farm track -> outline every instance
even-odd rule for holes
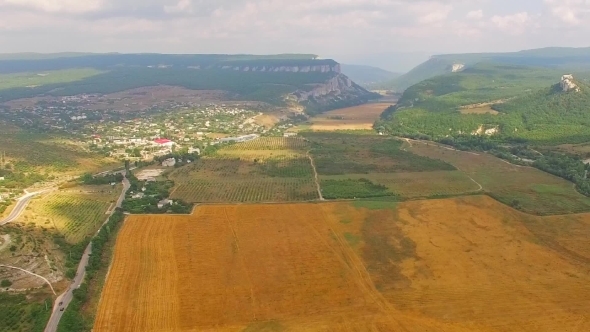
[[[314,160],[310,153],[311,150],[308,150],[306,154],[310,161],[314,174],[314,178],[318,194],[319,200],[321,201],[325,201],[324,197],[323,197],[319,180],[319,177]]]
[[[56,293],[50,281],[49,280],[42,276],[27,270],[17,267],[1,264],[0,263],[0,267],[1,267],[18,270],[20,271],[28,274],[41,279],[47,284],[48,284],[50,288],[54,295],[56,295]]]

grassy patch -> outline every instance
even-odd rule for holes
[[[355,180],[349,179],[347,180],[322,180],[321,183],[322,193],[325,198],[330,199],[343,199],[366,198],[372,197],[395,196],[384,186],[376,184],[366,179],[361,179]]]
[[[418,155],[402,150],[403,142],[389,137],[373,135],[358,135],[336,132],[321,132],[317,133],[305,133],[304,135],[312,144],[313,149],[311,150],[319,175],[334,175],[380,173],[411,172],[422,172],[456,170],[453,166],[442,161]]]
[[[358,236],[348,232],[344,234],[344,236],[349,245],[353,247],[357,246],[360,242],[361,238]]]

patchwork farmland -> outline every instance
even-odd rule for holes
[[[590,215],[581,215],[573,219],[562,217],[533,217],[507,207],[486,196],[470,196],[465,198],[397,203],[377,202],[199,206],[191,216],[132,216],[127,219],[116,244],[114,260],[101,299],[93,331],[279,331],[283,330],[340,331],[584,331],[589,329],[590,267]],[[557,233],[550,229],[558,223],[571,225]]]
[[[529,213],[541,215],[552,215],[578,213],[590,211],[590,199],[576,191],[573,183],[534,168],[514,165],[488,154],[458,151],[432,143],[425,143],[411,140],[411,146],[407,145],[407,150],[415,154],[445,161],[453,165],[479,183],[488,194],[502,202]]]
[[[188,202],[203,203],[246,202],[285,202],[314,200],[319,198],[313,174],[313,169],[306,152],[310,147],[308,142],[299,138],[268,137],[228,146],[221,149],[214,154],[198,160],[191,165],[174,171],[170,177],[177,183],[170,196],[174,199],[181,199]]]

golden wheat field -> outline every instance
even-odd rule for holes
[[[387,103],[376,103],[374,104],[367,104],[326,112],[311,119],[312,124],[311,129],[315,131],[351,130],[371,130],[375,122],[388,107],[392,105]]]
[[[191,216],[129,216],[117,240],[113,262],[101,299],[93,331],[450,331],[590,331],[590,215],[570,217],[532,217],[513,210],[484,195],[456,199],[419,201],[398,204],[385,202],[199,206]]]

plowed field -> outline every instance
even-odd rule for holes
[[[524,215],[483,195],[459,199],[409,202],[398,205],[384,202],[307,204],[201,206],[190,216],[130,216],[118,237],[114,260],[101,300],[94,331],[454,331],[590,331],[590,267],[589,256],[590,216],[540,218]]]

